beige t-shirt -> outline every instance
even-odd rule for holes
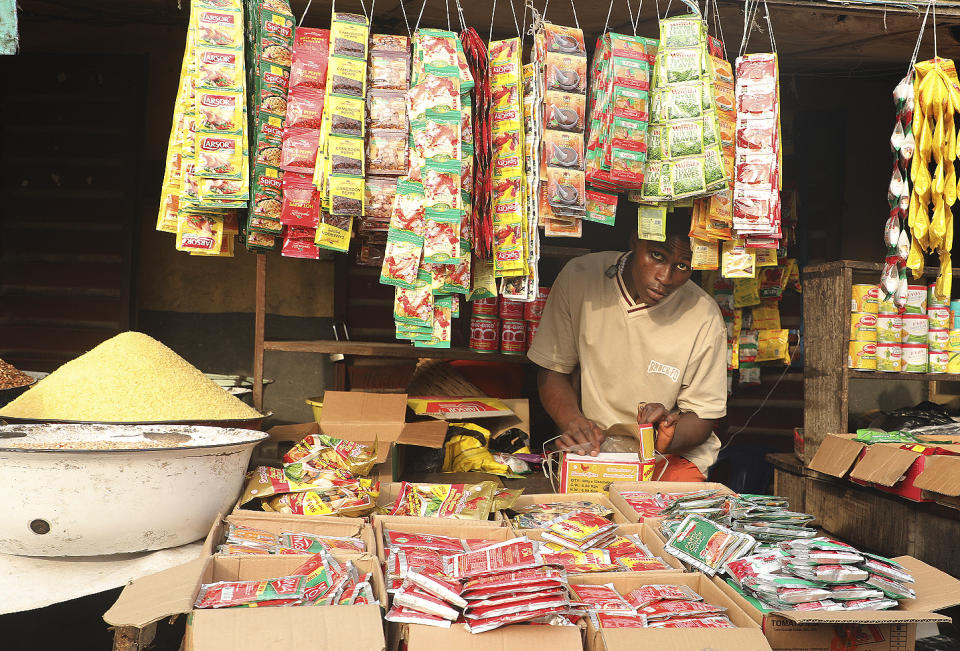
[[[565,266],[552,287],[541,322],[527,357],[539,366],[566,374],[579,370],[582,412],[603,429],[618,423],[636,422],[638,402],[657,402],[672,410],[674,406],[708,420],[726,415],[726,331],[718,305],[691,280],[653,306],[634,303],[627,290],[620,272],[608,277],[607,270],[618,265],[625,253],[602,251],[573,259]],[[705,442],[684,455],[705,475],[716,459],[721,444],[714,433]]]

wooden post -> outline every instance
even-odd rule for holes
[[[263,376],[264,358],[266,277],[266,256],[263,252],[257,255],[255,299],[255,322],[254,345],[253,378],[253,402],[256,410],[263,412]]]

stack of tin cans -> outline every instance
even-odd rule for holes
[[[498,297],[474,300],[471,322],[470,349],[478,352],[501,352],[505,354],[524,354],[529,348],[537,331],[550,288],[541,287],[535,300],[531,302],[524,302]]]

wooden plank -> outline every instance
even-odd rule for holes
[[[848,373],[849,379],[887,380],[910,381],[960,381],[960,374],[936,373],[905,373],[866,371],[857,371],[849,368]]]
[[[257,256],[255,297],[255,329],[254,338],[253,383],[253,401],[255,409],[262,411],[263,403],[263,369],[265,325],[266,279],[266,255],[260,252]]]
[[[15,351],[49,351],[53,353],[67,353],[73,357],[88,351],[119,332],[117,328],[92,328],[44,326],[0,325],[0,349]]]
[[[805,498],[805,490],[804,477],[800,474],[790,472],[780,468],[775,468],[773,492],[774,494],[788,499],[791,510],[806,513]]]
[[[328,354],[333,353],[371,357],[418,358],[428,358],[483,361],[514,363],[530,363],[525,355],[514,355],[498,353],[480,353],[472,350],[460,348],[440,349],[417,348],[403,343],[388,343],[324,340],[304,341],[291,341],[264,341],[264,350],[291,352],[322,353]]]

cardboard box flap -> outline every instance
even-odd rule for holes
[[[320,431],[329,435],[361,442],[368,442],[375,439],[379,442],[393,442],[399,437],[404,425],[406,409],[406,394],[376,393],[328,391],[324,395],[324,405],[320,420]]]
[[[284,608],[258,608],[198,610],[193,613],[190,640],[187,648],[199,651],[235,651],[239,649],[288,649],[292,651],[311,649],[349,649],[357,651],[383,651],[386,647],[381,621],[380,608],[374,605],[345,607],[335,606],[308,606]]]
[[[915,578],[915,582],[912,586],[917,594],[917,598],[913,600],[905,600],[901,602],[900,609],[907,612],[916,611],[936,611],[953,606],[960,605],[960,580],[911,556],[901,556],[893,559],[908,569]]]
[[[950,617],[930,612],[909,611],[901,610],[866,611],[779,611],[771,613],[796,623],[803,624],[843,624],[847,623],[858,624],[909,623],[931,622],[938,623],[952,621]]]
[[[266,432],[272,441],[281,441],[298,442],[306,436],[319,433],[319,425],[315,422],[310,423],[282,425],[274,426]]]
[[[446,420],[468,420],[508,416],[513,415],[512,409],[500,399],[496,398],[478,397],[410,396],[407,402],[408,407],[417,415]]]
[[[814,457],[807,466],[812,470],[842,479],[857,459],[865,444],[853,440],[853,435],[828,434],[821,443]]]
[[[715,651],[766,651],[771,648],[762,631],[758,629],[624,629],[592,629],[595,641],[600,641],[591,648],[609,651],[635,651],[639,648],[657,649],[659,651],[688,651],[692,649],[699,649]]]
[[[126,586],[118,599],[104,615],[103,620],[111,626],[130,626],[142,628],[160,619],[192,611],[198,579],[210,558],[205,557],[170,569],[135,580]]]
[[[868,447],[863,457],[854,467],[850,474],[851,478],[890,487],[898,482],[921,454],[911,450],[905,450],[896,445],[876,444]]]
[[[432,448],[437,449],[443,447],[448,427],[447,423],[442,420],[431,420],[405,424],[396,442],[400,444]]]
[[[924,470],[915,478],[914,485],[919,488],[953,497],[960,496],[960,456],[934,455],[927,458]]]
[[[455,623],[448,629],[422,625],[409,625],[407,639],[408,648],[412,651],[439,651],[445,649],[454,649],[458,651],[516,651],[538,649],[548,649],[552,651],[582,651],[580,628],[572,626],[545,626],[513,625],[479,634],[470,634],[462,624]],[[321,648],[349,648],[347,647],[317,647]]]

